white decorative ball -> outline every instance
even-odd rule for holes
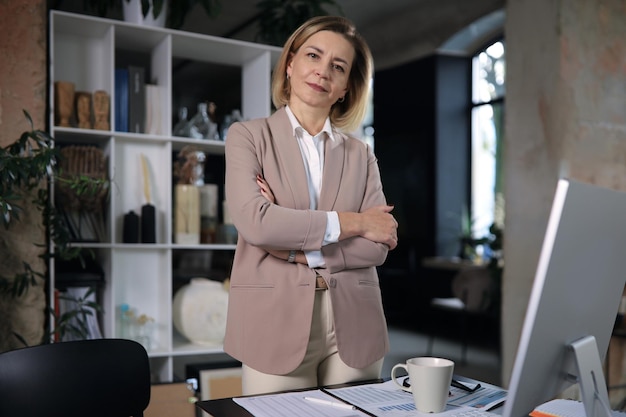
[[[222,283],[204,278],[192,278],[189,284],[179,289],[174,296],[172,313],[175,328],[191,342],[204,345],[214,345],[223,343],[225,332],[228,301],[228,293]]]

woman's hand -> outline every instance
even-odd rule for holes
[[[371,241],[388,245],[391,250],[396,248],[398,241],[397,231],[398,223],[390,212],[395,208],[389,205],[382,205],[373,207],[361,213],[343,212],[338,213],[341,229],[340,240],[355,236],[361,236]]]
[[[268,184],[263,177],[259,174],[257,174],[256,181],[260,188],[260,193],[261,191],[262,196],[272,203],[275,203],[275,198]]]

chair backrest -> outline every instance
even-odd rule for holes
[[[472,312],[478,312],[487,310],[491,305],[494,286],[490,270],[486,268],[470,268],[462,270],[453,278],[452,285],[453,294],[464,302],[466,310]]]
[[[89,340],[53,343],[19,349],[0,354],[0,417],[117,417],[142,416],[150,401],[150,366],[147,352],[139,343],[124,339],[97,339]]]

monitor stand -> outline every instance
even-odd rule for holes
[[[602,366],[597,346],[596,340],[594,336],[587,336],[572,342],[569,346],[573,352],[578,372],[578,381],[580,388],[583,403],[587,417],[612,417],[606,384],[603,374]]]

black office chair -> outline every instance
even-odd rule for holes
[[[5,417],[141,417],[150,400],[150,367],[147,353],[143,346],[131,340],[119,339],[95,339],[47,344],[10,351],[0,354],[0,416]]]

